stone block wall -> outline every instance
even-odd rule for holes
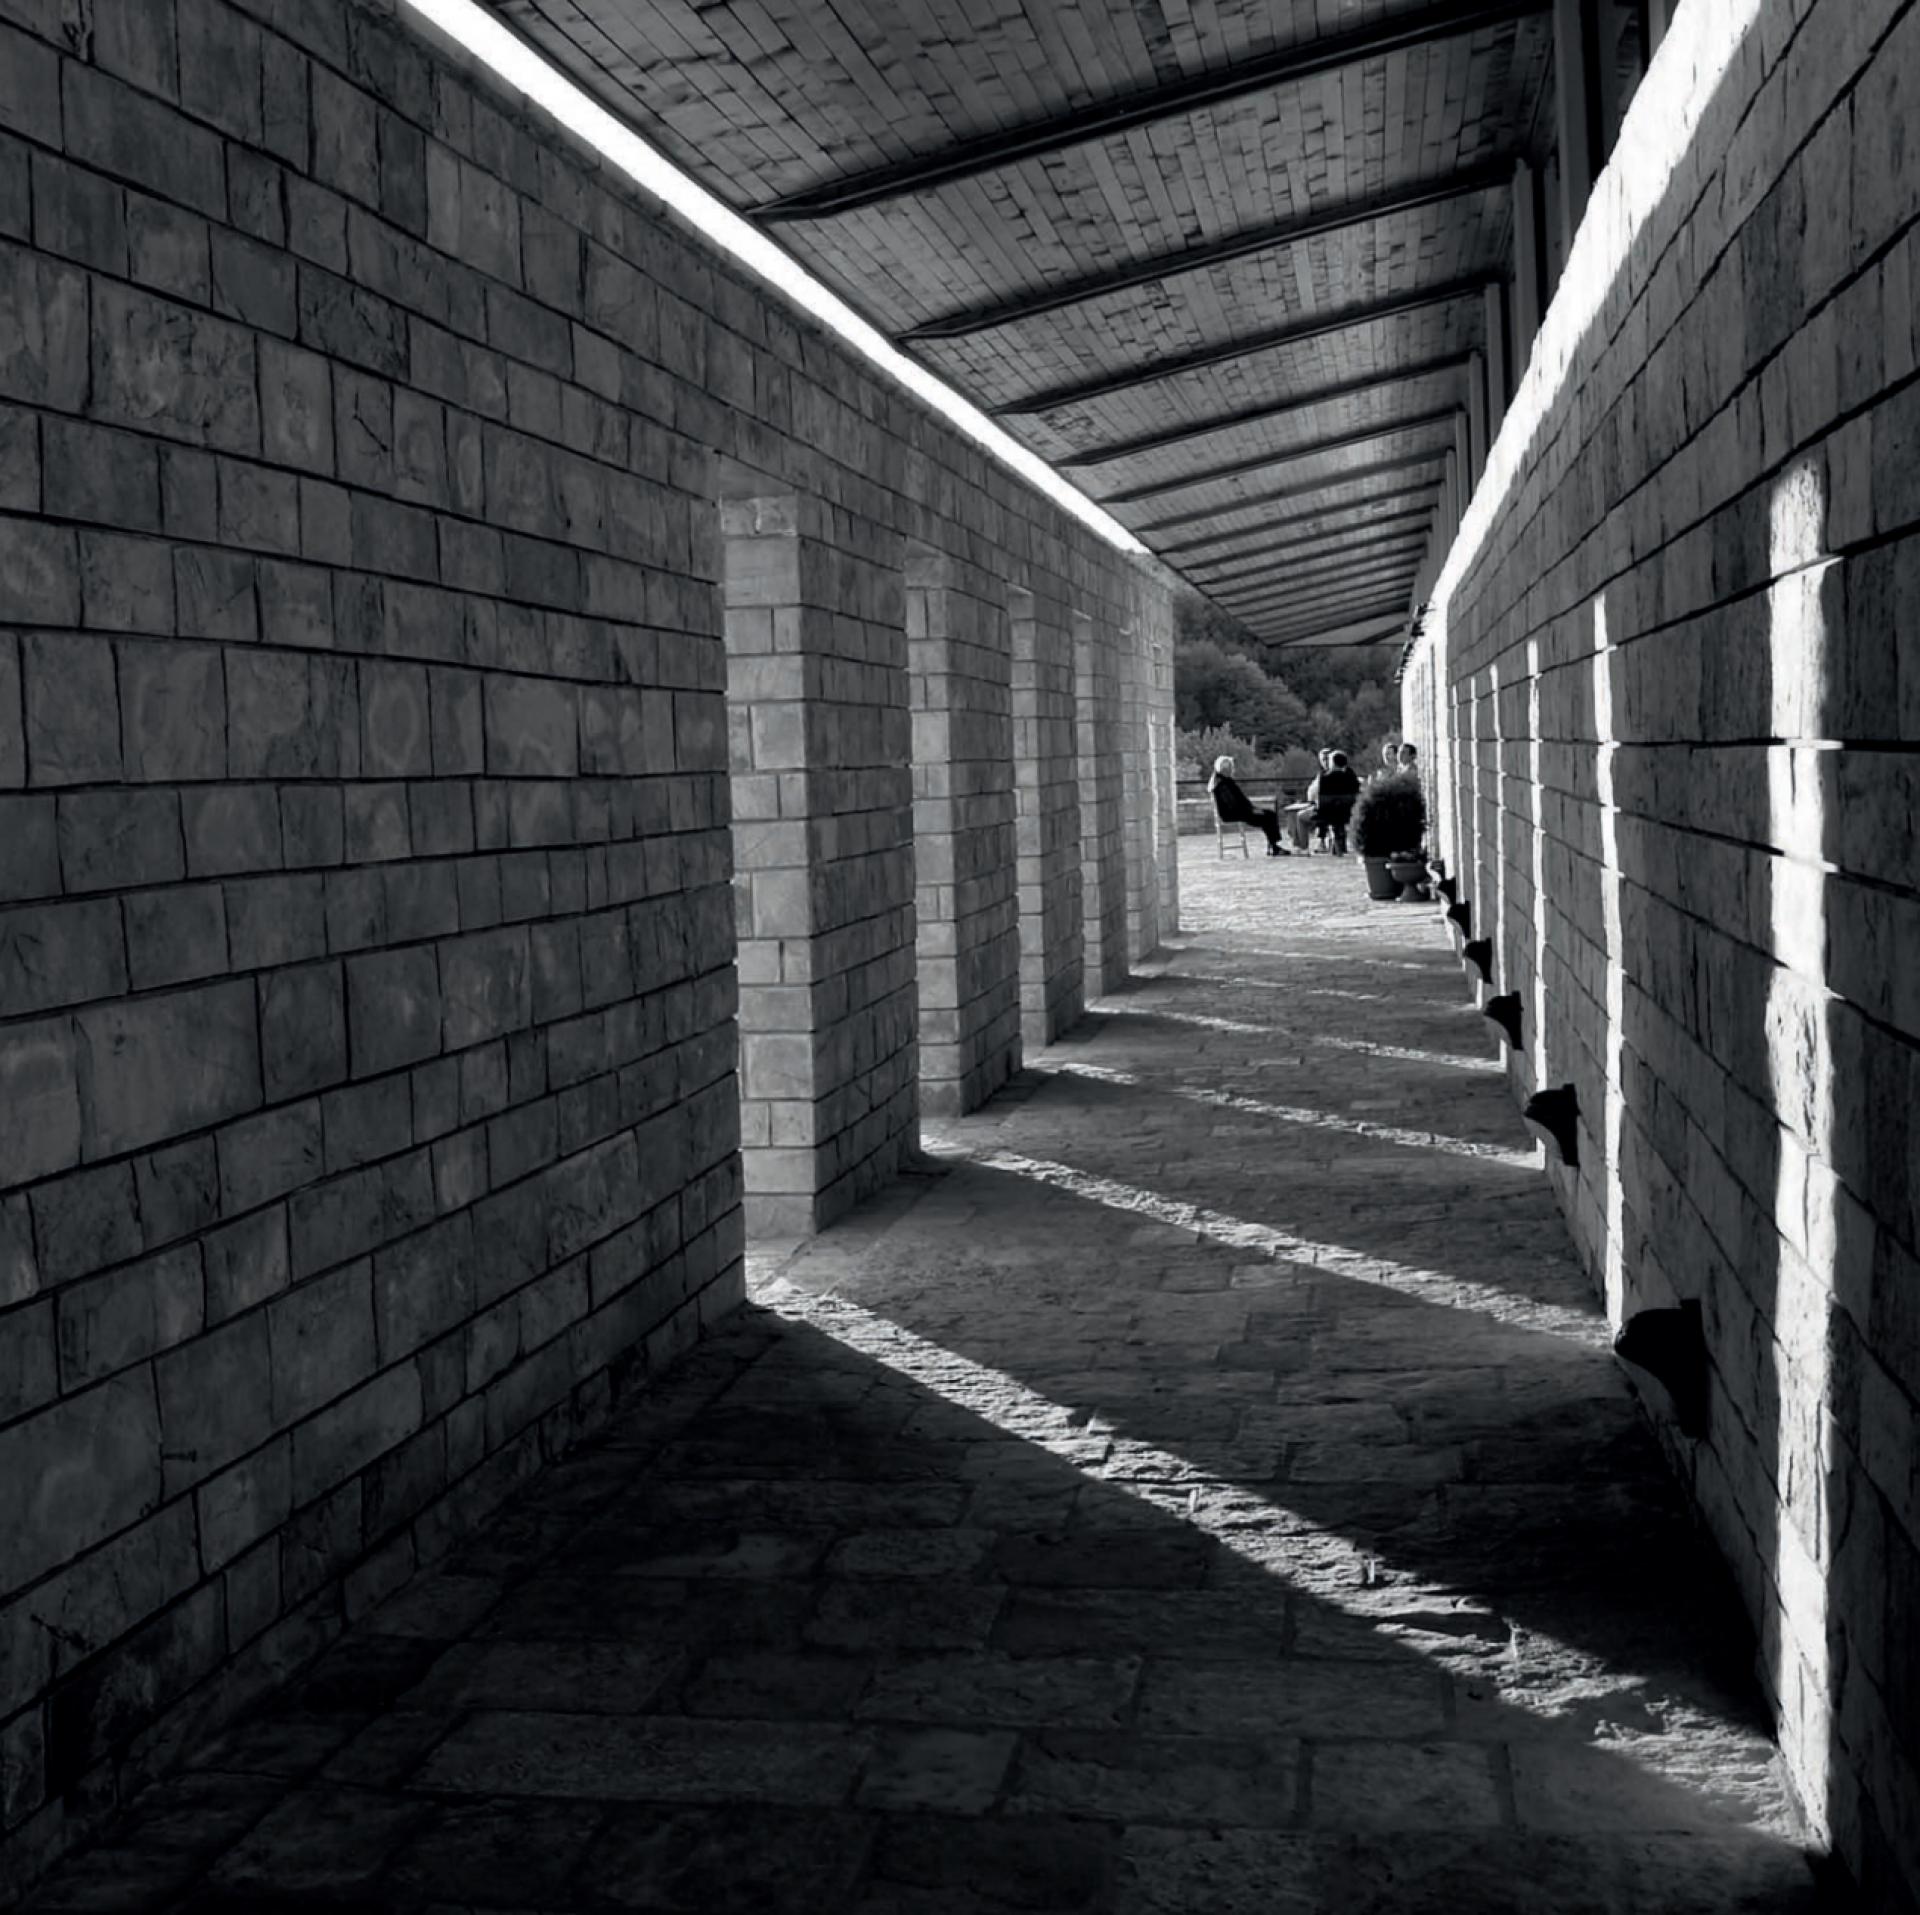
[[[823,1226],[891,1175],[917,1138],[913,802],[908,765],[908,681],[903,577],[885,538],[808,498],[792,494],[728,502],[722,507],[740,985],[742,1137],[748,1233],[760,1241],[791,1239]]]
[[[1920,1217],[1920,874],[1913,834],[1920,788],[1920,365],[1914,297],[1920,154],[1909,133],[1920,88],[1920,11],[1879,0],[1691,0],[1679,8],[1573,246],[1564,280],[1440,585],[1406,688],[1406,722],[1434,771],[1438,831],[1498,949],[1497,988],[1522,992],[1528,1029],[1511,1065],[1516,1092],[1571,1083],[1580,1101],[1579,1163],[1550,1173],[1615,1321],[1683,1302],[1700,1306],[1710,1368],[1706,1434],[1683,1434],[1660,1384],[1639,1379],[1750,1612],[1788,1766],[1808,1816],[1878,1908],[1910,1909],[1920,1885]]]
[[[1071,610],[1062,600],[1021,589],[1011,602],[1013,733],[1019,926],[1021,1028],[1025,1052],[1034,1053],[1072,1027],[1084,1003],[1084,961],[1082,947],[1081,803],[1075,716]]]
[[[920,548],[908,555],[907,627],[912,709],[913,828],[922,1105],[931,1114],[956,1114],[977,1107],[1020,1066],[1019,915],[1015,845],[1011,641],[1003,586],[948,554]]]
[[[843,556],[921,541],[1070,605],[1106,635],[1147,590],[1135,565],[1044,501],[391,10],[350,0],[153,0],[89,7],[0,0],[0,1890],[27,1878],[203,1728],[302,1662],[739,1295],[742,1228],[717,458],[740,460],[831,514],[820,542]],[[906,912],[897,806],[880,794],[818,824],[834,853],[809,902],[849,943],[823,961],[871,1011],[838,1025],[843,1086],[904,1055],[906,968],[861,927]],[[897,602],[850,559],[825,588],[867,657],[823,661],[822,701],[859,706],[899,630]],[[905,775],[904,733],[833,769],[855,784]],[[898,1135],[911,1067],[898,1069],[876,1123]],[[1097,777],[1117,780],[1117,714],[1107,715]]]

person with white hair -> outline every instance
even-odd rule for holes
[[[1288,855],[1280,843],[1280,829],[1277,811],[1256,807],[1233,776],[1234,759],[1224,753],[1215,760],[1208,787],[1218,817],[1224,822],[1255,825],[1267,837],[1269,856]]]

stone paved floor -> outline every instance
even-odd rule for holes
[[[1013,1910],[1302,1915],[1784,1911],[1815,1906],[1744,1675],[1745,1652],[1642,1428],[1433,912],[1365,903],[1356,865],[1326,860],[1219,865],[1206,838],[1185,865],[1187,932],[1144,979],[981,1114],[931,1132],[925,1168],[801,1253],[758,1270],[758,1305],[624,1418],[609,1440],[542,1478],[447,1567],[366,1621],[299,1688],[146,1798],[118,1838],[47,1886],[39,1908],[769,1911],[862,1915]]]

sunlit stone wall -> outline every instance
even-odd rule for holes
[[[1920,1882],[1920,1406],[1920,913],[1914,829],[1920,786],[1920,424],[1912,222],[1920,209],[1920,13],[1875,0],[1684,0],[1599,185],[1530,368],[1446,569],[1408,685],[1407,724],[1433,762],[1438,831],[1497,946],[1496,988],[1522,994],[1528,1026],[1509,1063],[1516,1092],[1571,1083],[1580,1099],[1579,1166],[1549,1171],[1616,1323],[1649,1308],[1699,1301],[1711,1367],[1710,1427],[1698,1441],[1675,1428],[1665,1391],[1641,1378],[1753,1617],[1787,1761],[1810,1820],[1884,1907]]]
[[[859,543],[860,604],[827,606],[821,703],[854,703],[852,624],[898,617],[897,553],[910,538],[1068,610],[1094,637],[1080,770],[1101,858],[1118,845],[1120,640],[1151,581],[910,399],[382,12],[337,0],[0,0],[0,1899],[213,1720],[305,1660],[739,1296],[742,1240],[718,456],[817,506],[826,550]],[[868,897],[859,856],[899,809],[884,793],[803,818],[833,869],[798,873],[835,1023],[817,1133],[843,1190],[910,1143],[910,880],[901,830]],[[858,794],[882,722],[770,710],[765,762]],[[1005,1057],[1018,1032],[1012,940],[1002,932],[990,997]],[[1102,877],[1099,966],[1123,959],[1124,895]],[[794,1098],[770,1050],[757,1118]],[[1005,814],[1012,770],[978,776]],[[1011,871],[993,901],[1014,922]]]

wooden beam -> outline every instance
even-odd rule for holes
[[[1183,567],[1183,576],[1208,590],[1214,586],[1248,583],[1263,577],[1293,575],[1303,566],[1323,558],[1364,554],[1423,543],[1425,535],[1423,514],[1423,526],[1398,525],[1362,536],[1316,543],[1303,548],[1305,556],[1294,554],[1251,555],[1233,570],[1204,574]]]
[[[1255,636],[1278,651],[1316,647],[1345,649],[1383,644],[1402,637],[1406,628],[1406,617],[1402,615],[1396,617],[1364,619],[1345,626],[1321,629],[1302,635],[1270,635],[1254,627],[1249,627]]]
[[[1206,568],[1237,565],[1264,560],[1297,551],[1315,551],[1324,548],[1328,541],[1391,531],[1404,534],[1431,524],[1431,505],[1342,524],[1324,525],[1316,531],[1297,538],[1279,541],[1261,541],[1246,548],[1182,559],[1179,567],[1186,576],[1197,577]]]
[[[1323,537],[1347,531],[1402,523],[1431,525],[1433,510],[1432,487],[1360,502],[1366,506],[1389,505],[1396,509],[1369,518],[1345,515],[1309,515],[1305,518],[1278,522],[1281,530],[1293,526],[1312,526],[1300,536],[1275,541],[1266,536],[1271,524],[1211,539],[1194,549],[1163,548],[1155,554],[1177,569],[1227,563],[1255,553],[1310,547]]]
[[[1120,441],[1052,461],[1060,469],[1118,462],[1267,420],[1287,417],[1295,412],[1381,388],[1454,372],[1468,365],[1473,355],[1464,351],[1404,368],[1367,375],[1299,395],[1283,401],[1216,415],[1194,424],[1128,441]]]
[[[1389,586],[1410,588],[1416,567],[1413,561],[1396,559],[1393,563],[1324,575],[1316,579],[1303,580],[1296,586],[1268,585],[1250,594],[1237,594],[1227,591],[1211,592],[1207,595],[1226,605],[1309,605]]]
[[[1362,483],[1372,476],[1384,476],[1425,465],[1435,467],[1433,474],[1412,484],[1394,486],[1385,492],[1313,505],[1300,512],[1281,515],[1244,527],[1211,531],[1194,538],[1155,547],[1156,554],[1174,563],[1177,555],[1214,545],[1225,544],[1288,527],[1382,504],[1417,498],[1429,500],[1440,481],[1438,453],[1429,458],[1412,462],[1395,461],[1382,468],[1362,469],[1357,473],[1272,495],[1276,500],[1299,496],[1320,497],[1343,489],[1347,483]]]
[[[1107,508],[1134,503],[1362,445],[1399,434],[1453,424],[1461,411],[1457,405],[1380,423],[1348,433],[1200,470],[1176,479],[1152,483],[1101,496],[1097,502]]]
[[[1539,179],[1531,166],[1522,162],[1514,171],[1512,212],[1514,229],[1513,380],[1515,390],[1529,362],[1539,328],[1544,301],[1543,255]]]
[[[1125,95],[1024,127],[962,142],[946,151],[906,160],[783,197],[754,211],[751,217],[767,223],[825,219],[890,200],[915,195],[1135,129],[1439,41],[1511,24],[1545,11],[1545,0],[1445,0],[1441,3],[1341,34],[1326,35],[1258,57],[1227,62],[1212,72]]]
[[[1156,360],[1079,385],[1055,388],[989,409],[998,418],[1039,415],[1092,402],[1138,388],[1290,346],[1315,341],[1374,324],[1480,296],[1487,280],[1474,277],[1305,320],[1257,334],[1250,334],[1185,355]]]
[[[1165,253],[1080,278],[1023,297],[965,309],[920,324],[895,335],[895,344],[909,346],[968,337],[1004,328],[1130,290],[1203,271],[1233,261],[1370,226],[1376,222],[1506,187],[1508,170],[1504,163],[1486,166],[1267,227],[1253,229],[1202,245]]]
[[[1440,466],[1444,456],[1443,448],[1433,447],[1389,460],[1326,475],[1310,482],[1243,497],[1226,504],[1197,509],[1132,528],[1144,541],[1148,533],[1219,519],[1238,512],[1293,498],[1320,495],[1350,481],[1391,471]]]
[[[1488,444],[1498,437],[1510,398],[1507,340],[1507,300],[1505,284],[1495,281],[1487,287],[1485,294],[1485,336],[1487,359]]]
[[[1562,244],[1569,252],[1600,166],[1600,114],[1596,70],[1594,0],[1553,0],[1555,94]]]
[[[1279,617],[1279,624],[1270,624],[1262,634],[1277,643],[1304,641],[1307,634],[1322,632],[1328,629],[1350,628],[1377,619],[1397,618],[1403,627],[1410,613],[1405,593],[1384,593],[1350,605],[1329,604],[1297,619],[1285,617],[1281,607],[1269,613],[1235,611],[1231,614],[1256,631],[1261,630],[1256,620]]]

